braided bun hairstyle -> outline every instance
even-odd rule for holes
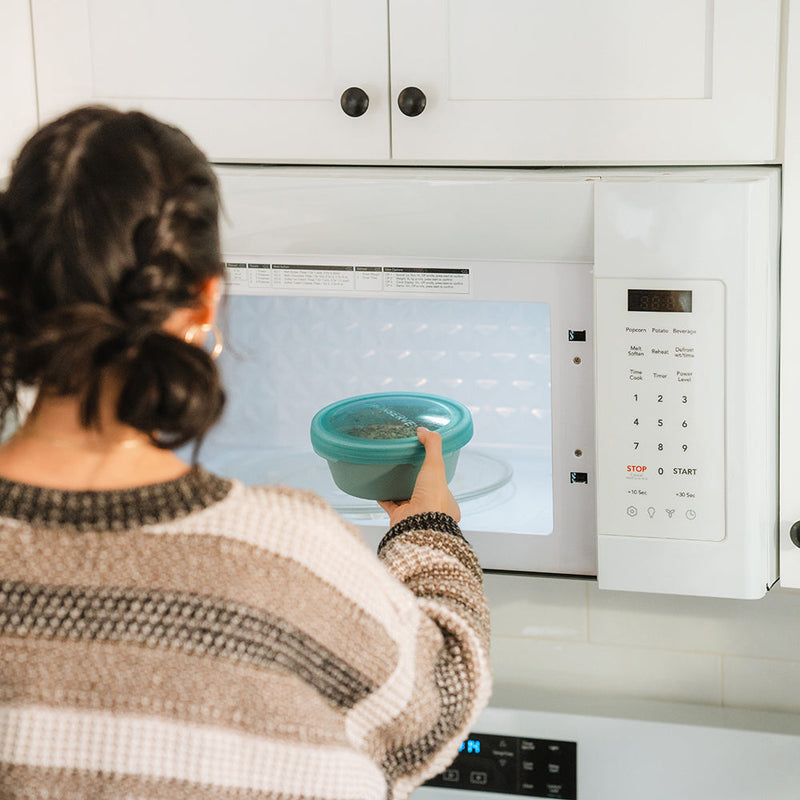
[[[0,429],[15,408],[18,389],[26,384],[53,395],[80,397],[82,423],[87,427],[99,425],[99,397],[104,381],[111,373],[122,381],[117,410],[118,419],[146,433],[159,447],[172,448],[202,437],[220,415],[225,400],[216,367],[206,352],[161,328],[174,309],[199,306],[198,292],[208,279],[222,274],[218,225],[219,198],[216,178],[204,155],[182,132],[139,112],[125,113],[104,107],[86,107],[72,111],[39,130],[22,149],[14,165],[7,192],[0,194]]]

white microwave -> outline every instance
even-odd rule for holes
[[[601,588],[742,598],[760,598],[778,578],[777,481],[779,169],[767,167],[644,169],[506,169],[230,166],[218,168],[225,212],[223,246],[227,269],[227,298],[221,321],[227,345],[219,364],[229,393],[225,416],[200,449],[201,463],[251,484],[278,483],[315,491],[360,528],[374,546],[386,529],[386,516],[374,502],[350,497],[339,491],[308,439],[311,417],[323,406],[349,396],[391,390],[424,391],[457,399],[472,411],[475,435],[462,452],[451,487],[462,508],[461,526],[486,570],[596,576]]]

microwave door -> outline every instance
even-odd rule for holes
[[[462,528],[487,569],[593,574],[595,570],[593,481],[591,271],[587,264],[497,263],[431,260],[413,262],[373,259],[369,265],[346,263],[342,258],[290,259],[275,270],[277,258],[260,255],[230,267],[243,275],[233,275],[223,319],[227,345],[220,364],[230,398],[222,421],[203,445],[200,458],[207,467],[250,484],[278,484],[313,491],[360,528],[374,547],[386,531],[387,518],[376,502],[346,495],[334,484],[327,462],[312,451],[308,425],[318,409],[347,397],[386,391],[414,391],[449,397],[466,405],[473,418],[474,436],[460,454],[451,488],[462,509]],[[356,268],[369,269],[363,280],[375,283],[377,269],[382,289],[361,289]],[[495,298],[510,285],[519,300]],[[265,270],[274,271],[266,287]]]

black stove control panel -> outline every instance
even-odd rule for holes
[[[577,800],[577,743],[573,742],[487,734],[471,733],[468,739],[462,743],[460,753],[448,769],[425,784],[438,787],[521,795],[540,798],[557,798],[561,800]]]

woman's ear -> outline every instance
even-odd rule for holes
[[[198,324],[210,324],[214,322],[216,318],[217,311],[221,296],[221,277],[215,276],[200,284],[197,295],[201,305],[200,312],[200,319],[198,319]]]
[[[165,321],[163,327],[166,331],[183,338],[187,330],[205,325],[210,325],[215,322],[217,310],[221,295],[221,278],[215,277],[208,279],[199,285],[196,295],[198,302],[194,305],[175,309]]]

